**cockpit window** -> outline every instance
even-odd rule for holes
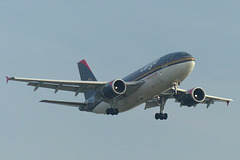
[[[177,54],[176,57],[176,59],[178,59],[182,57],[182,55],[181,54]]]
[[[159,59],[160,64],[166,64],[170,62],[184,58],[192,57],[191,56],[189,53],[185,52],[174,52],[176,53],[172,53],[165,56]]]
[[[187,53],[183,53],[182,56],[187,57],[189,57],[191,55]]]

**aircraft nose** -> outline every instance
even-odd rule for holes
[[[195,60],[195,59],[191,54],[187,53],[186,56],[187,57],[193,59],[191,60]]]
[[[191,54],[190,57],[191,57],[194,62],[195,60],[195,59]]]
[[[195,59],[191,54],[187,53],[185,57],[186,58],[189,60],[192,60],[194,63],[195,65]]]

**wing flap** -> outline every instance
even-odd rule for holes
[[[81,88],[80,92],[81,91],[82,92],[86,91],[82,88],[84,87],[80,87],[73,85],[72,86],[70,85],[54,84],[46,83],[32,82],[30,82],[26,85],[33,86],[36,88],[33,90],[37,90],[39,87],[51,89],[55,89],[55,93],[59,90],[69,91],[74,92],[79,88]]]

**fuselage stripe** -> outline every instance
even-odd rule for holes
[[[195,59],[193,58],[187,58],[183,59],[177,60],[164,64],[159,66],[151,70],[144,74],[143,74],[140,76],[134,79],[133,81],[136,81],[141,79],[149,75],[150,74],[151,74],[159,70],[170,66],[184,62],[191,61],[195,61]]]

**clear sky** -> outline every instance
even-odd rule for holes
[[[80,159],[89,160],[98,159],[102,160],[109,159],[121,160],[126,159],[169,159],[200,160],[207,159],[230,160],[239,158],[240,138],[239,74],[240,64],[240,30],[239,11],[240,1],[230,0],[226,1],[212,0],[193,1],[189,0],[174,1],[158,0],[122,0],[116,1],[104,0],[100,1],[96,0],[43,0],[39,1],[27,0],[1,0],[0,5],[0,96],[0,159],[6,160],[27,159],[41,160],[45,159],[72,160]],[[113,117],[82,112],[75,108],[39,103],[43,99],[65,100],[72,101],[85,101],[82,95],[75,97],[74,93],[62,92],[55,94],[53,90],[41,89],[35,92],[24,83],[12,82],[6,85],[5,76],[74,80],[80,80],[76,63],[85,58],[98,80],[106,81],[123,77],[154,60],[168,53],[177,51],[186,51],[192,54],[196,60],[196,66],[191,75],[181,84],[181,88],[188,89],[198,86],[203,87],[207,94],[234,99],[228,108],[225,103],[216,103],[207,110],[205,105],[199,105],[195,108],[181,107],[171,99],[167,102],[165,111],[169,116],[168,121],[156,121],[153,116],[160,108],[145,110],[143,104],[132,110]]]

